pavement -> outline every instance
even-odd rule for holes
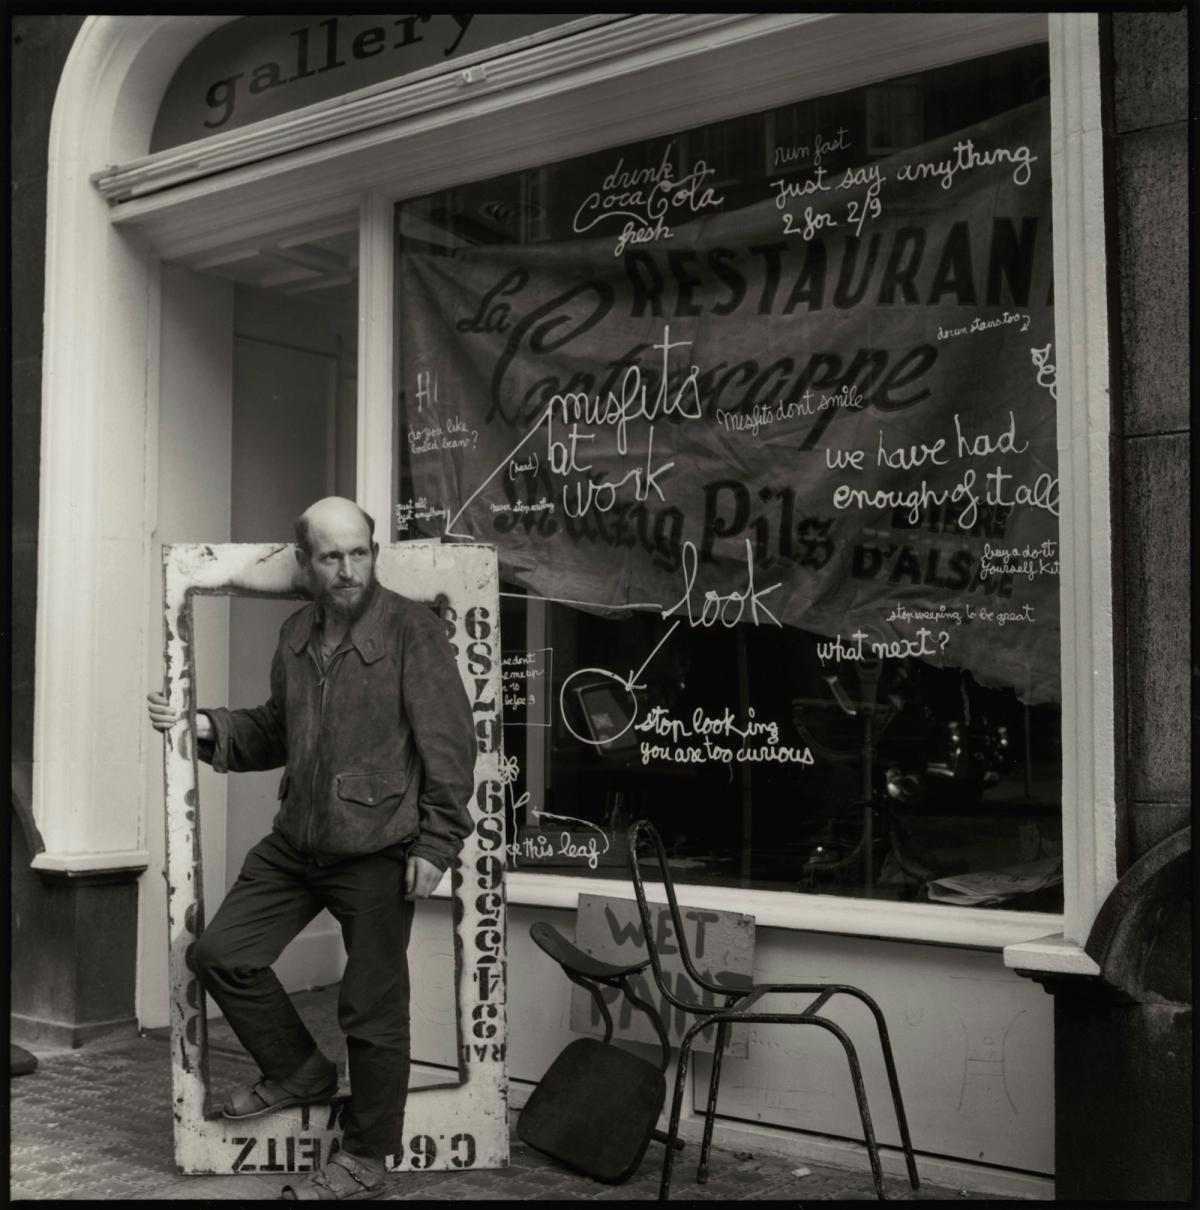
[[[153,1034],[94,1042],[78,1050],[38,1051],[37,1071],[11,1080],[10,1157],[10,1197],[14,1200],[274,1200],[287,1177],[243,1174],[216,1177],[180,1175],[175,1168],[172,1137],[170,1049],[164,1031]],[[383,1200],[442,1201],[541,1200],[657,1200],[662,1152],[653,1142],[639,1170],[624,1184],[613,1187],[567,1171],[519,1141],[513,1111],[510,1167],[501,1170],[392,1173]],[[714,1147],[707,1185],[694,1183],[694,1143],[677,1158],[672,1200],[773,1200],[794,1202],[824,1200],[876,1200],[869,1173],[835,1168],[773,1155]],[[208,1049],[213,1087],[221,1091],[255,1074],[249,1060],[215,1030]],[[888,1177],[887,1194],[892,1201],[985,1200],[984,1196],[925,1183],[915,1193],[902,1178]]]

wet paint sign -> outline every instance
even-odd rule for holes
[[[409,543],[380,549],[376,572],[381,583],[438,608],[471,703],[476,725],[475,793],[469,806],[475,824],[451,873],[459,1050],[458,1079],[409,1092],[402,1149],[388,1160],[392,1170],[450,1170],[508,1165],[504,847],[505,843],[501,764],[501,667],[497,567],[494,549],[480,544]],[[166,690],[168,701],[184,718],[165,737],[169,963],[176,1163],[183,1173],[300,1173],[319,1169],[339,1147],[347,1098],[338,1095],[326,1105],[296,1106],[244,1122],[227,1121],[211,1111],[204,991],[193,970],[192,951],[205,922],[195,731],[193,596],[300,597],[293,545],[285,544],[168,545],[163,551]]]
[[[688,948],[697,970],[708,980],[733,989],[749,985],[753,975],[755,918],[739,913],[680,906]],[[583,894],[579,896],[575,944],[587,953],[610,963],[634,963],[647,957],[636,901]],[[695,986],[684,968],[667,906],[651,903],[650,908],[655,927],[655,941],[668,985],[679,1000],[716,1009],[724,1006],[715,995]],[[601,988],[613,1018],[614,1038],[657,1044],[658,1039],[644,1013],[633,1008],[618,989]],[[650,968],[629,980],[637,995],[655,1006],[674,1046],[697,1018],[669,1004],[656,984]],[[572,986],[571,1029],[603,1037],[603,1020],[588,990]],[[748,1054],[745,1030],[730,1030],[725,1054],[743,1059]],[[712,1052],[716,1028],[702,1032],[693,1043],[693,1050]]]

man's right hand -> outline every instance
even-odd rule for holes
[[[182,714],[168,705],[165,695],[159,692],[153,692],[147,695],[149,721],[154,728],[160,732],[169,731],[182,718]],[[205,740],[214,738],[211,720],[207,714],[198,713],[196,719],[196,734],[198,739]]]

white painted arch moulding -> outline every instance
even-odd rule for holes
[[[1099,27],[1097,13],[1054,13],[1049,15],[1055,298],[1060,505],[1063,722],[1063,833],[1065,916],[1062,934],[1005,949],[1005,965],[1020,970],[1094,974],[1098,968],[1083,950],[1092,923],[1116,881],[1116,744],[1110,440],[1111,418],[1106,232]]]
[[[158,101],[177,64],[197,40],[227,18],[88,17],[65,63],[52,116],[49,145],[43,358],[32,808],[47,849],[38,859],[45,869],[144,868],[142,766],[145,723],[140,715],[146,639],[143,603],[149,601],[156,570],[150,567],[152,502],[148,499],[145,446],[152,400],[147,380],[157,316],[157,261],[143,243],[113,230],[108,209],[89,182],[90,173],[145,150]]]
[[[150,566],[155,516],[144,451],[157,423],[155,389],[148,376],[156,345],[158,256],[218,247],[230,238],[295,216],[299,196],[313,212],[333,205],[377,214],[403,178],[387,166],[395,154],[422,153],[407,160],[409,183],[432,189],[483,169],[438,158],[448,116],[422,115],[311,147],[170,189],[111,209],[88,178],[145,156],[157,103],[176,66],[199,38],[231,17],[108,17],[87,19],[65,69],[52,123],[48,216],[35,730],[34,811],[51,862],[69,855],[141,852],[143,807],[140,772],[148,741],[140,707],[147,635],[131,632],[129,600],[149,601],[158,568]],[[1059,358],[1065,642],[1063,647],[1065,828],[1074,861],[1067,866],[1065,937],[1079,946],[1107,891],[1115,884],[1110,519],[1108,511],[1107,326],[1103,294],[1103,194],[1099,188],[1097,19],[1094,13],[1051,15],[1052,141],[1055,177],[1056,276],[1061,286],[1056,345],[1070,353]],[[636,78],[670,81],[679,95],[657,97],[666,111],[640,120],[646,126],[683,121],[685,72],[712,61],[766,62],[762,29],[757,40],[694,36],[660,48]],[[557,146],[578,126],[580,150],[612,139],[580,102],[604,71],[601,64],[551,94],[515,87],[457,111],[477,131],[494,115],[510,126],[513,97],[528,105],[551,96]],[[943,61],[979,51],[970,33],[990,30],[994,15],[974,14],[969,32],[944,33],[935,50]],[[806,41],[829,49],[832,29],[854,15],[841,14],[799,33],[775,30],[770,40],[794,48]],[[870,36],[856,42],[877,79],[894,45]],[[746,105],[744,79],[704,105],[721,109]],[[386,190],[372,191],[363,164],[392,173]],[[515,168],[538,149],[502,146]],[[1031,40],[1010,24],[1001,38],[1013,46]],[[103,753],[129,753],[129,760],[98,767]],[[842,929],[831,916],[827,931],[860,931],[849,915]],[[1014,953],[1010,965],[1038,970]]]

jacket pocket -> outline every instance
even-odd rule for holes
[[[339,774],[336,780],[336,791],[340,799],[367,808],[373,808],[403,795],[411,776],[411,770],[348,774]]]

